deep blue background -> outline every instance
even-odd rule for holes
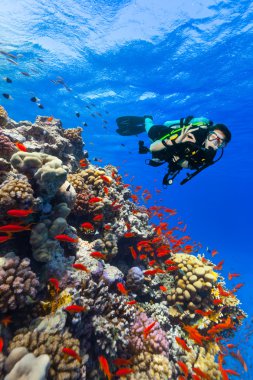
[[[252,130],[253,66],[252,31],[253,9],[251,1],[205,0],[200,1],[168,0],[97,1],[67,0],[63,3],[56,1],[14,0],[2,0],[0,18],[0,49],[18,56],[18,66],[6,60],[6,56],[0,55],[1,77],[9,76],[13,81],[12,85],[0,80],[0,93],[11,93],[13,100],[0,99],[12,119],[34,121],[37,114],[53,116],[62,120],[64,128],[75,127],[87,121],[83,135],[91,160],[95,157],[102,158],[103,164],[110,163],[120,166],[120,171],[127,183],[132,178],[134,185],[141,185],[151,191],[153,198],[148,205],[155,202],[178,210],[178,214],[188,225],[188,233],[205,247],[216,248],[220,253],[215,258],[215,263],[225,258],[224,277],[230,272],[241,272],[240,282],[245,282],[245,286],[238,293],[252,325],[252,287],[253,253],[251,236],[253,231],[252,214],[252,169],[253,135]],[[179,186],[179,181],[167,190],[162,189],[161,182],[166,168],[150,168],[144,164],[145,156],[137,155],[137,142],[139,138],[149,142],[145,134],[138,137],[123,138],[116,134],[115,118],[124,115],[139,115],[152,114],[156,123],[191,115],[208,117],[217,123],[224,123],[232,130],[232,139],[221,161],[205,171],[184,186]],[[91,112],[101,112],[109,124],[104,124],[99,116],[92,118],[86,105],[95,104]],[[73,91],[69,92],[62,86],[51,83],[60,75]],[[38,96],[45,108],[41,110],[29,100],[33,96]],[[249,364],[253,352],[244,352]],[[22,75],[21,71],[29,72],[30,77]],[[80,112],[80,118],[75,117],[76,112]],[[156,193],[155,189],[162,190],[161,194]]]

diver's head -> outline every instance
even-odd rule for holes
[[[209,132],[207,137],[205,141],[205,147],[206,149],[210,149],[217,150],[217,149],[226,147],[227,143],[229,143],[231,139],[231,133],[227,127],[223,124],[217,124],[211,127],[213,128],[209,131]]]

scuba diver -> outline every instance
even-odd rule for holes
[[[203,170],[221,159],[224,149],[231,139],[231,133],[227,127],[223,124],[218,124],[214,125],[212,121],[203,117],[196,118],[191,116],[177,120],[167,121],[162,125],[155,125],[153,121],[153,117],[148,115],[143,117],[129,116],[119,117],[116,121],[119,128],[115,131],[123,136],[137,135],[142,132],[146,131],[152,142],[149,148],[144,145],[144,141],[139,141],[139,154],[152,153],[152,158],[147,160],[146,163],[155,167],[168,163],[168,172],[163,179],[163,186],[172,185],[174,179],[184,167],[194,171],[192,174],[188,173],[185,179],[179,183],[183,185]],[[214,160],[218,149],[221,149],[221,153],[218,159]]]

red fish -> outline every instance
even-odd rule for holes
[[[81,306],[77,305],[69,305],[71,306],[67,306],[64,310],[65,310],[70,313],[75,314],[73,313],[78,313],[82,312],[86,310],[86,307]]]
[[[169,265],[174,265],[175,264],[173,260],[167,259],[164,263],[164,264]]]
[[[75,239],[65,234],[59,234],[61,235],[57,235],[53,238],[59,241],[72,243],[76,243],[78,242],[78,238]]]
[[[218,305],[222,303],[222,300],[220,299],[215,299],[212,301],[214,305]]]
[[[103,220],[103,216],[104,218],[103,214],[99,214],[93,217],[93,221],[99,221]]]
[[[112,374],[110,370],[109,365],[107,359],[103,356],[99,356],[99,362],[101,370],[107,378],[109,380],[111,380],[113,375]]]
[[[109,194],[109,190],[105,185],[103,189],[105,194],[108,195]]]
[[[148,335],[151,331],[157,322],[155,321],[153,322],[149,325],[143,330],[144,339],[146,339]]]
[[[227,344],[227,347],[230,349],[235,348],[238,346],[234,344]]]
[[[0,352],[1,354],[3,349],[4,343],[3,339],[1,336],[0,339]]]
[[[195,312],[196,313],[202,316],[208,316],[212,314],[212,311],[211,310],[207,311],[203,311],[199,309],[196,309]]]
[[[17,210],[15,209],[11,209],[13,210],[8,210],[7,213],[9,216],[16,217],[25,217],[35,212],[35,211],[31,210],[33,209],[25,210],[17,209]]]
[[[120,292],[125,295],[129,294],[128,293],[128,292],[124,286],[123,283],[119,283],[121,282],[117,283],[117,287]]]
[[[221,261],[217,264],[217,265],[213,267],[213,269],[218,270],[222,270],[224,262],[224,260],[223,260]]]
[[[147,270],[142,273],[145,275],[154,275],[158,273],[158,269],[149,269],[151,270]]]
[[[127,305],[132,305],[137,304],[137,301],[135,300],[130,301],[126,302]]]
[[[138,197],[136,195],[132,194],[131,197],[133,201],[137,202],[138,201]]]
[[[224,290],[220,284],[218,284],[217,287],[219,291],[219,294],[222,296],[226,297],[232,294],[230,293],[232,292],[228,292]]]
[[[184,374],[187,379],[189,372],[187,365],[181,361],[177,361],[177,363],[180,368]]]
[[[203,340],[207,340],[207,337],[204,336],[200,334],[196,327],[188,325],[184,325],[183,327],[189,334],[189,338],[195,341],[197,344],[202,346],[203,344]]]
[[[17,224],[7,224],[9,225],[5,225],[0,227],[0,231],[5,232],[14,232],[12,233],[18,232],[22,232],[26,230],[31,230],[31,224],[26,226],[22,226]]]
[[[124,237],[127,238],[131,238],[135,236],[135,234],[131,232],[128,232],[124,234]]]
[[[166,287],[161,285],[160,287],[159,285],[160,290],[164,292],[168,291],[167,290],[167,288]]]
[[[100,177],[105,183],[109,184],[113,181],[112,180],[110,177],[103,175],[101,175]]]
[[[204,372],[197,367],[193,367],[192,370],[198,375],[202,378],[207,380],[211,380],[209,375]]]
[[[129,248],[133,258],[134,259],[136,260],[137,258],[137,254],[133,247],[132,246],[130,247]]]
[[[228,275],[228,279],[231,280],[234,278],[238,277],[241,275],[238,273],[229,273]]]
[[[185,351],[190,352],[191,350],[187,345],[185,341],[186,340],[184,340],[179,337],[175,337],[176,341]]]
[[[224,371],[228,374],[233,375],[238,377],[241,375],[239,373],[231,369],[227,369]]]
[[[72,266],[74,269],[81,270],[87,272],[89,272],[88,268],[84,265],[80,263],[74,263],[76,264],[72,264]]]
[[[113,364],[118,367],[122,366],[126,366],[131,364],[131,359],[118,358],[114,360],[113,359]]]
[[[107,224],[105,226],[104,224],[104,229],[108,231],[111,229],[111,225]]]
[[[93,203],[101,202],[103,199],[99,197],[93,197],[89,199],[88,203],[92,204]]]
[[[88,165],[88,163],[86,159],[82,159],[79,161],[80,167],[87,167]]]
[[[66,347],[65,346],[62,350],[62,351],[65,355],[70,356],[77,360],[78,360],[79,364],[81,362],[81,358],[77,353],[76,351],[70,348]]]
[[[145,254],[141,254],[139,257],[140,260],[145,260],[147,257],[147,255]]]
[[[125,376],[131,373],[132,373],[136,372],[132,369],[128,368],[122,368],[118,370],[117,370],[115,374],[115,376]]]
[[[83,222],[85,223],[81,224],[81,227],[86,231],[94,231],[94,227],[91,223],[87,222]]]
[[[174,271],[178,270],[178,268],[175,264],[174,266],[170,266],[165,269],[168,271]]]
[[[214,250],[211,251],[211,253],[212,257],[213,257],[218,254],[218,251],[214,249]]]
[[[3,318],[2,318],[0,322],[0,323],[6,327],[11,323],[12,323],[12,318],[11,316],[7,316]]]
[[[52,116],[51,116],[47,118],[47,121],[50,122],[55,118]]]
[[[10,234],[4,236],[0,236],[0,243],[3,243],[11,239],[12,237],[12,235]]]
[[[96,251],[93,252],[89,255],[93,257],[93,258],[100,259],[105,259],[106,257],[105,255],[100,252]]]
[[[27,152],[27,148],[21,143],[17,142],[15,144],[16,146],[20,151]]]
[[[49,278],[48,281],[49,282],[53,285],[56,291],[57,292],[59,292],[60,291],[59,282],[56,278]]]
[[[230,352],[231,357],[232,356],[240,362],[246,372],[248,371],[247,365],[241,354],[239,350],[238,349],[236,353],[234,352]]]
[[[156,262],[156,260],[152,260],[148,262],[148,266],[153,266]]]

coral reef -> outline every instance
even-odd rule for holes
[[[8,117],[7,112],[0,106],[0,243],[1,247],[0,276],[0,379],[11,380],[16,378],[58,380],[100,380],[117,376],[118,362],[126,362],[130,372],[124,378],[132,380],[162,380],[182,378],[184,370],[190,373],[183,378],[194,377],[196,368],[204,374],[202,378],[221,379],[224,373],[221,358],[217,364],[217,357],[223,349],[222,340],[231,337],[246,316],[235,293],[236,289],[227,290],[225,282],[211,261],[202,256],[193,254],[198,252],[197,245],[184,244],[190,237],[173,235],[187,228],[173,227],[168,231],[167,215],[163,222],[163,211],[174,216],[176,211],[162,206],[147,207],[138,203],[138,196],[132,193],[132,185],[124,184],[117,168],[111,165],[103,167],[92,165],[83,151],[82,131],[80,127],[63,129],[60,120],[50,117],[38,116],[33,124],[27,121],[16,122]],[[109,375],[100,367],[98,358],[102,358],[108,367]],[[146,202],[151,196],[145,189],[140,195]],[[159,225],[151,224],[152,215],[159,217]]]

